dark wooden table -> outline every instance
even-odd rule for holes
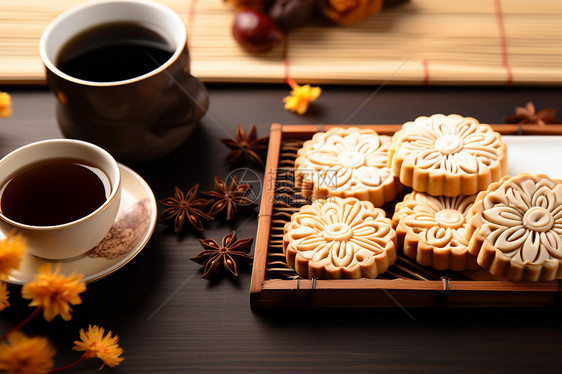
[[[224,277],[212,282],[201,278],[201,266],[188,259],[201,251],[197,235],[190,231],[178,236],[167,226],[158,224],[150,242],[129,264],[114,274],[88,286],[81,305],[75,306],[72,320],[66,323],[58,317],[48,324],[39,316],[24,328],[24,333],[48,336],[57,348],[56,367],[76,360],[80,354],[71,350],[80,328],[98,324],[118,334],[126,360],[116,369],[103,368],[105,373],[276,372],[466,373],[533,372],[555,373],[562,371],[562,311],[556,308],[452,309],[337,309],[321,310],[299,309],[252,311],[249,305],[250,270],[242,270],[238,279]],[[209,111],[190,138],[180,149],[161,159],[132,166],[149,183],[158,199],[172,195],[176,185],[184,189],[200,182],[204,190],[212,188],[213,176],[226,177],[232,168],[222,161],[228,151],[218,138],[233,137],[237,122],[247,128],[255,122],[259,135],[266,135],[272,122],[298,124],[313,123],[375,124],[402,123],[420,115],[459,113],[489,123],[499,123],[517,107],[533,100],[537,108],[552,107],[562,112],[562,90],[558,88],[524,87],[506,88],[397,87],[325,87],[321,97],[304,117],[283,110],[281,100],[288,92],[287,86],[209,85],[211,104]],[[0,119],[0,156],[31,141],[60,137],[54,113],[54,97],[44,87],[28,88],[1,87],[12,94],[14,113],[10,119]],[[206,226],[203,236],[218,240],[235,228],[240,238],[256,237],[257,211],[239,217],[233,224],[217,221]],[[6,331],[32,311],[19,296],[19,287],[10,286],[12,307],[0,312],[0,331]],[[99,360],[88,360],[69,372],[95,372],[100,365]]]

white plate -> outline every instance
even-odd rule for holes
[[[20,285],[32,280],[38,266],[47,263],[61,263],[61,273],[68,275],[74,272],[82,274],[84,282],[91,282],[102,278],[116,271],[125,265],[141,251],[151,237],[155,227],[157,216],[157,207],[154,195],[147,183],[135,172],[129,168],[119,164],[122,180],[122,194],[120,208],[114,224],[104,239],[93,249],[84,255],[67,260],[59,261],[42,259],[26,253],[23,258],[18,271],[13,271],[7,283]],[[5,238],[5,233],[0,232],[0,239]]]
[[[524,172],[532,174],[545,174],[552,178],[562,179],[562,136],[502,136],[502,139],[506,144],[508,148],[508,174],[513,176]]]

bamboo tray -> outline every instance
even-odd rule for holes
[[[282,247],[283,225],[290,219],[290,215],[305,203],[292,188],[292,173],[296,152],[301,146],[303,141],[312,137],[315,132],[324,131],[333,126],[327,125],[290,125],[272,124],[265,173],[266,179],[262,193],[252,275],[250,302],[252,308],[303,307],[472,307],[559,306],[562,301],[562,282],[522,282],[496,281],[485,269],[461,272],[447,271],[443,272],[419,265],[410,259],[399,255],[396,263],[378,279],[332,280],[302,279],[286,264]],[[508,146],[509,173],[514,174],[522,172],[544,173],[556,178],[562,178],[562,167],[555,162],[544,162],[544,155],[561,157],[562,126],[539,127],[532,125],[493,125],[494,129],[501,133]],[[400,125],[365,125],[357,127],[372,127],[380,134],[391,135],[399,129]],[[388,214],[393,212],[393,203],[384,207]]]
[[[361,22],[344,27],[334,26],[320,19],[290,33],[288,54],[291,77],[300,83],[337,84],[420,84],[492,85],[521,84],[562,85],[562,28],[558,26],[562,13],[561,0],[542,0],[538,2],[523,0],[484,0],[462,1],[436,0],[411,0],[404,4],[387,9]],[[230,29],[235,13],[232,5],[221,0],[158,0],[178,13],[185,21],[189,31],[193,74],[206,82],[284,82],[283,50],[279,47],[269,53],[257,55],[246,53],[232,39]],[[39,57],[38,46],[41,34],[49,22],[61,13],[85,0],[20,0],[2,2],[0,17],[0,84],[33,84],[45,82],[44,70]]]

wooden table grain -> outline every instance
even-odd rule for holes
[[[419,309],[411,308],[369,309],[343,308],[315,310],[295,309],[252,311],[249,304],[250,269],[241,270],[238,280],[225,276],[212,282],[201,278],[201,266],[188,259],[200,252],[199,236],[190,231],[178,236],[168,227],[159,223],[148,245],[124,268],[104,279],[89,285],[81,304],[74,307],[73,319],[67,323],[58,318],[48,323],[38,316],[22,330],[27,334],[48,336],[57,349],[56,366],[62,366],[80,357],[71,348],[80,328],[98,324],[118,334],[125,359],[119,367],[102,369],[112,373],[267,373],[304,372],[333,373],[337,372],[360,373],[470,373],[474,372],[495,373],[552,373],[561,371],[562,331],[562,311],[557,308],[507,308]],[[552,107],[562,111],[562,90],[556,87],[466,88],[442,87],[365,87],[325,86],[321,97],[304,117],[284,111],[281,100],[289,92],[286,86],[260,85],[209,85],[211,104],[208,112],[190,138],[178,150],[158,160],[130,166],[148,182],[158,199],[171,195],[176,185],[186,189],[199,182],[203,190],[212,188],[213,176],[226,177],[232,168],[221,160],[229,151],[218,139],[233,136],[237,123],[246,128],[256,123],[259,135],[266,135],[272,122],[299,124],[333,124],[403,123],[420,115],[456,113],[477,118],[483,122],[499,123],[517,107],[533,100],[537,108]],[[12,94],[14,114],[10,119],[0,119],[0,155],[33,141],[61,136],[56,123],[53,96],[45,87],[1,87]],[[220,239],[234,228],[240,238],[256,237],[257,211],[240,216],[231,224],[220,221],[208,223],[202,237]],[[0,312],[0,331],[5,332],[33,310],[19,297],[20,287],[10,286],[12,306]],[[68,372],[77,373],[96,372],[101,364],[98,360],[87,360]]]

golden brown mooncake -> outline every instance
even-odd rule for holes
[[[465,237],[470,240],[468,251],[477,257],[478,264],[490,271],[496,278],[506,280],[547,281],[562,278],[562,268],[560,264],[562,260],[562,180],[552,179],[545,175],[521,174],[513,177],[504,177],[501,181],[491,184],[488,189],[479,194],[469,214]]]
[[[320,197],[335,196],[344,198],[353,197],[363,200],[368,200],[378,207],[395,198],[398,187],[388,164],[388,150],[391,138],[387,136],[381,136],[371,129],[348,128],[336,127],[324,132],[316,133],[311,140],[306,141],[298,152],[295,162],[295,185],[305,197]]]
[[[396,235],[390,219],[385,217],[385,212],[368,201],[361,201],[355,198],[331,197],[325,200],[318,200],[309,205],[305,205],[292,215],[291,219],[284,227],[283,247],[287,262],[302,278],[375,278],[386,271],[396,260]]]
[[[432,267],[438,270],[444,270],[448,269],[457,271],[478,268],[475,257],[468,252],[468,242],[464,234],[467,215],[477,195],[450,197],[441,196],[437,197],[414,191],[404,197],[403,201],[396,204],[393,222],[398,238],[398,246],[402,248],[405,255],[416,260],[419,264]]]
[[[399,131],[394,135],[389,152],[389,162],[395,176],[399,177],[401,183],[419,192],[423,192],[436,196],[465,196],[475,194],[486,189],[490,183],[497,181],[507,173],[507,148],[500,135],[488,125],[479,123],[476,119],[457,115],[448,115],[436,114],[429,117],[419,117],[414,121],[405,123]]]

